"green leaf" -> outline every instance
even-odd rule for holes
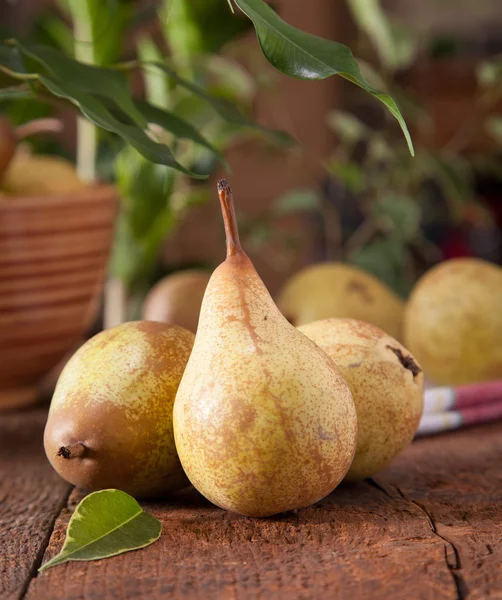
[[[95,97],[80,91],[71,84],[61,81],[56,81],[46,76],[39,76],[40,80],[52,94],[69,99],[78,105],[82,113],[93,123],[106,130],[117,134],[137,149],[144,157],[153,162],[166,165],[197,179],[204,179],[208,176],[199,174],[187,169],[177,162],[166,145],[155,142],[141,129],[135,126],[123,123],[114,117],[106,107]]]
[[[337,110],[329,113],[327,121],[329,126],[344,142],[353,145],[371,136],[373,132],[359,119],[355,116],[345,111]]]
[[[269,129],[255,122],[241,113],[239,109],[231,102],[208,93],[205,89],[187,80],[180,76],[166,64],[158,63],[146,63],[153,64],[167,73],[174,82],[181,86],[208,102],[223,119],[232,124],[254,129],[260,131],[270,137],[276,142],[284,146],[290,146],[295,144],[295,140],[288,134],[281,131]]]
[[[421,218],[421,212],[418,203],[409,196],[393,193],[389,193],[371,205],[371,210],[374,216],[381,222],[388,224],[394,236],[398,239],[405,241],[410,241],[414,239],[419,231]]]
[[[164,13],[163,17],[164,27],[164,33],[174,51],[175,56],[183,58],[191,58],[198,54],[204,54],[217,53],[221,47],[241,33],[247,30],[251,25],[247,19],[236,17],[222,0],[164,0]]]
[[[164,166],[153,163],[145,159],[133,147],[125,147],[118,155],[115,164],[115,169],[117,180],[117,185],[130,227],[131,231],[135,238],[139,239],[146,234],[158,215],[166,206],[173,182],[172,172]]]
[[[158,259],[161,248],[167,235],[177,222],[177,214],[172,205],[173,190],[177,174],[161,165],[156,165],[146,160],[131,147],[126,147],[117,157],[115,171],[122,204],[122,209],[119,216],[110,268],[113,276],[122,280],[131,292],[135,292],[150,277]]]
[[[20,88],[19,89],[13,88],[5,88],[0,90],[0,101],[7,100],[24,100],[32,98],[32,94],[30,91]]]
[[[384,11],[379,0],[348,0],[348,5],[359,28],[368,36],[377,52],[381,63],[385,66],[388,71],[394,71],[407,67],[416,56],[418,49],[418,39],[416,33],[410,28],[405,26],[401,23],[391,20]]]
[[[342,162],[335,159],[327,163],[327,167],[332,174],[341,181],[342,184],[351,192],[356,194],[362,192],[366,184],[365,173],[361,167],[357,162],[353,161]]]
[[[156,123],[179,139],[186,139],[208,149],[216,155],[228,167],[226,161],[219,151],[207,140],[198,132],[196,128],[186,121],[169,111],[160,109],[143,101],[136,101],[135,103],[138,109],[149,123]]]
[[[57,50],[39,45],[28,46],[15,42],[21,52],[45,69],[49,75],[63,82],[78,82],[78,89],[89,94],[97,95],[107,98],[118,106],[140,127],[147,129],[147,123],[143,116],[136,108],[132,99],[126,77],[121,73],[112,69],[108,69],[84,64],[66,56]]]
[[[384,239],[378,239],[371,242],[365,246],[353,252],[349,258],[349,262],[371,273],[386,284],[398,294],[403,297],[407,296],[411,288],[411,283],[408,279],[406,273],[406,266],[408,255],[406,246],[401,239],[390,238]]]
[[[155,517],[144,512],[135,499],[122,491],[110,489],[91,493],[80,502],[70,520],[64,545],[60,553],[42,566],[38,571],[43,571],[51,567],[69,561],[82,561],[102,559],[145,547],[160,538],[162,525]]]
[[[287,75],[301,79],[319,80],[337,74],[357,85],[372,95],[384,104],[399,123],[409,147],[410,153],[414,156],[414,149],[408,129],[396,103],[389,95],[374,89],[364,77],[349,48],[340,43],[323,39],[294,28],[283,20],[262,0],[234,0],[235,4],[253,21],[261,48],[268,61],[276,68]]]
[[[169,106],[168,102],[170,97],[169,88],[169,80],[165,73],[157,68],[148,68],[143,70],[146,92],[146,99],[153,105],[162,108]],[[140,39],[137,45],[139,59],[144,63],[162,61],[163,57],[160,50],[153,40],[149,37],[145,37]]]
[[[378,0],[348,0],[347,4],[359,28],[366,34],[373,44],[379,56],[381,63],[388,68],[393,70],[398,66],[397,61],[392,33],[390,24]]]

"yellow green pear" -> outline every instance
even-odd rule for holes
[[[84,489],[95,490],[110,488],[120,489],[138,498],[156,497],[188,484],[176,453],[173,430],[172,412],[175,395],[193,345],[194,335],[179,327],[156,322],[138,321],[126,323],[100,333],[84,344],[71,358],[60,375],[52,401],[44,436],[45,451],[53,467],[64,479]]]
[[[201,303],[211,274],[206,271],[195,269],[178,272],[163,278],[151,289],[145,301],[143,309],[143,318],[147,320],[159,321],[178,325],[195,333],[197,329]]]
[[[421,363],[427,378],[437,385],[458,385],[502,378],[502,268],[479,259],[462,258],[445,261],[427,272],[418,282],[412,291],[406,307],[404,326],[404,342]]]
[[[345,479],[349,481],[362,480],[382,470],[411,442],[417,430],[423,409],[424,380],[422,370],[411,354],[396,340],[375,326],[361,321],[350,319],[327,319],[298,327],[302,332],[316,343],[334,360],[350,387],[356,407],[358,423],[358,442],[354,459]]]
[[[301,270],[287,281],[278,298],[278,307],[290,322],[297,326],[328,318],[353,318],[372,323],[394,337],[400,338],[404,309],[404,303],[394,292],[372,275],[356,267],[336,262],[328,262],[312,265]]]
[[[18,151],[11,160],[9,165],[3,175],[2,182],[2,189],[7,195],[16,196],[43,196],[55,194],[70,194],[81,190],[87,185],[80,180],[72,163],[60,157],[43,155],[37,155],[22,151]]]
[[[262,517],[310,505],[328,495],[344,477],[353,458],[357,435],[356,413],[349,387],[332,361],[321,349],[289,323],[279,311],[240,244],[231,191],[226,181],[220,181],[218,185],[227,239],[227,259],[214,272],[205,291],[194,347],[176,397],[174,409],[174,429],[177,450],[184,469],[192,484],[213,503],[223,508],[249,516]]]

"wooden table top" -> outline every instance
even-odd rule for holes
[[[15,414],[0,414],[0,599],[73,600],[187,598],[208,600],[235,599],[407,599],[502,599],[502,422],[416,441],[384,473],[357,485],[339,487],[331,496],[311,508],[267,519],[252,519],[229,513],[212,506],[194,491],[162,504],[147,503],[143,507],[163,521],[162,538],[148,548],[101,561],[67,563],[37,575],[37,567],[60,550],[71,511],[81,497],[53,472],[42,450],[42,433],[46,415],[42,408]]]

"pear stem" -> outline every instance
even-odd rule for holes
[[[79,458],[85,454],[86,448],[82,443],[77,443],[59,447],[59,452],[55,455],[64,459],[68,459]]]
[[[225,179],[218,181],[217,187],[223,216],[226,237],[227,259],[243,252],[240,241],[239,233],[236,218],[232,191],[228,183]]]

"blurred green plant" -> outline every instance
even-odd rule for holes
[[[487,220],[491,215],[476,192],[476,174],[479,169],[489,169],[492,174],[502,175],[500,160],[490,165],[490,159],[464,152],[475,136],[484,130],[502,146],[502,117],[494,115],[493,110],[502,98],[502,57],[480,62],[477,72],[478,78],[477,100],[469,117],[443,148],[433,149],[420,144],[416,147],[416,157],[411,161],[405,146],[397,140],[390,130],[370,127],[354,114],[338,110],[328,114],[327,123],[338,139],[336,151],[325,161],[328,172],[354,200],[361,217],[360,225],[354,230],[334,237],[335,248],[328,248],[328,254],[357,265],[373,273],[403,296],[407,295],[417,276],[416,262],[432,263],[440,258],[440,251],[423,234],[423,224],[436,215],[431,214],[430,185],[438,190],[447,203],[450,222],[460,225],[467,217]],[[425,133],[433,130],[435,124],[421,106],[420,98],[410,97],[399,87],[397,74],[411,65],[421,52],[418,37],[410,26],[395,22],[387,16],[378,0],[346,0],[370,54],[379,58],[379,86],[399,98],[405,116],[419,134],[417,139],[426,139]]]
[[[285,23],[264,0],[163,0],[157,7],[163,40],[144,34],[127,60],[120,62],[124,43],[141,20],[137,4],[127,0],[58,0],[63,18],[50,17],[43,20],[44,43],[8,39],[0,47],[0,98],[9,99],[15,94],[48,102],[55,98],[78,109],[82,116],[78,123],[78,165],[81,176],[89,181],[96,177],[98,129],[117,135],[126,143],[115,164],[115,176],[123,201],[112,262],[112,275],[124,283],[129,293],[143,288],[154,268],[163,240],[189,208],[205,198],[205,190],[188,183],[187,176],[193,179],[206,179],[220,161],[225,163],[221,153],[243,135],[264,135],[275,144],[287,146],[294,142],[289,135],[260,126],[249,116],[260,76],[250,73],[236,62],[217,53],[240,33],[253,25],[264,56],[279,71],[296,78],[318,80],[337,74],[355,84],[382,103],[399,123],[411,154],[413,147],[406,124],[394,99],[375,84],[375,78],[366,76],[346,46],[305,33]],[[146,100],[140,101],[132,96],[129,76],[143,73]]]

